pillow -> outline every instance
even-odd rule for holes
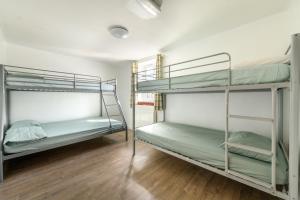
[[[232,143],[245,145],[254,147],[266,150],[271,150],[271,139],[267,137],[250,132],[246,132],[242,131],[240,132],[235,132],[231,133],[229,139],[228,137],[228,142]],[[252,158],[263,161],[267,162],[271,162],[271,156],[268,156],[264,154],[258,153],[252,151],[241,149],[234,147],[228,147],[228,151],[232,153],[234,153]]]
[[[36,121],[32,120],[21,120],[23,121],[18,121],[13,123],[11,127],[17,128],[20,127],[37,126],[40,126],[40,123]]]
[[[4,140],[4,144],[11,143],[19,143],[33,141],[39,140],[47,137],[47,133],[43,130],[41,126],[40,126],[34,121],[30,121],[28,120],[24,121],[15,122],[6,132],[5,138]]]

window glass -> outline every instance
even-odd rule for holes
[[[149,80],[155,80],[156,70],[155,71],[156,65],[156,59],[150,59],[148,60],[139,62],[138,64],[139,78],[138,82]],[[139,93],[137,97],[137,104],[140,105],[154,106],[154,94],[150,93]]]

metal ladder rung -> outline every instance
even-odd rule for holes
[[[229,147],[233,147],[245,150],[251,151],[256,153],[260,153],[268,156],[272,156],[273,154],[272,152],[264,149],[254,147],[246,145],[234,143],[227,142],[227,144]]]
[[[242,174],[238,172],[233,171],[228,169],[228,173],[230,174],[241,178],[252,182],[260,185],[270,189],[274,189],[271,184],[266,183],[255,178],[253,178],[249,176]]]
[[[122,115],[109,115],[109,117],[113,117],[120,116]]]
[[[234,118],[241,119],[251,120],[262,121],[273,122],[274,120],[273,118],[257,117],[248,116],[236,115],[229,115],[230,118]]]
[[[113,106],[117,106],[119,104],[107,104],[106,106],[110,107]]]

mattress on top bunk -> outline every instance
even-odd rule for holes
[[[271,83],[282,82],[289,81],[290,75],[290,66],[287,64],[266,64],[263,65],[252,67],[232,69],[231,72],[231,84],[234,85],[256,84]],[[221,70],[217,71],[214,71],[174,77],[171,77],[171,89],[197,88],[198,87],[224,86],[228,84],[228,70]],[[165,79],[146,81],[138,82],[138,91],[166,90],[169,89],[169,79],[165,78]]]
[[[47,135],[47,137],[42,139],[33,141],[21,142],[17,143],[11,142],[4,144],[4,151],[8,154],[17,153],[30,150],[34,150],[42,148],[48,146],[70,141],[71,140],[79,139],[83,137],[86,137],[94,135],[101,135],[106,133],[105,131],[109,130],[110,122],[109,124],[109,119],[101,117],[91,117],[87,118],[72,120],[56,122],[44,123],[40,124],[40,125]],[[112,129],[121,129],[123,126],[122,122],[112,119],[111,120]]]
[[[224,156],[224,151],[223,147],[224,139],[224,131],[210,129],[188,125],[166,122],[162,122],[138,128],[136,131],[136,137],[139,139],[160,147],[172,151],[209,165],[216,167],[223,170],[225,165]],[[269,183],[271,182],[271,163],[233,153],[229,153],[229,165],[231,170],[250,176]],[[276,183],[282,185],[288,183],[288,165],[284,157],[282,149],[278,146],[277,159],[277,178]]]
[[[49,88],[50,87],[55,88],[72,89],[74,86],[74,82],[69,80],[62,80],[64,79],[58,80],[44,79],[38,76],[28,76],[12,75],[8,75],[6,78],[6,84],[10,86],[18,86],[39,87],[45,87]],[[97,82],[77,82],[75,86],[77,90],[78,89],[95,90],[100,90],[100,84]],[[110,84],[104,83],[103,82],[101,86],[103,91],[104,90],[110,91],[114,90],[114,86]]]

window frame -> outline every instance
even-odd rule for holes
[[[156,72],[156,58],[154,57],[155,58],[150,58],[146,60],[139,61],[138,64],[138,72],[145,71],[144,74],[146,78],[146,80],[155,80]],[[155,104],[155,95],[152,93],[139,93],[137,96],[137,102],[136,100],[137,105],[150,106],[154,106]],[[146,71],[144,70],[149,70],[147,69],[152,69],[154,70]],[[137,80],[138,82],[141,80]],[[144,79],[143,81],[145,81]]]

